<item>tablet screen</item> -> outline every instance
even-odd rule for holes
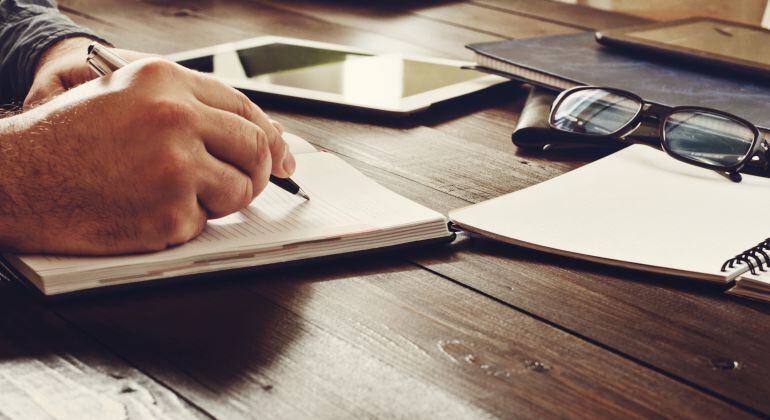
[[[341,95],[349,101],[384,104],[397,104],[403,98],[455,84],[479,78],[480,74],[449,65],[407,59],[394,55],[372,55],[280,43],[272,43],[244,49],[221,52],[217,54],[179,61],[184,66],[230,79],[249,79],[260,83],[312,90]]]
[[[653,42],[670,45],[742,60],[770,65],[770,33],[757,28],[751,28],[713,21],[697,21],[679,25],[638,31],[634,32],[627,32],[627,36]]]

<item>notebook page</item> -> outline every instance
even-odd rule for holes
[[[770,271],[764,271],[756,270],[756,274],[752,274],[749,272],[744,273],[737,279],[738,281],[749,280],[762,285],[767,288],[770,293]],[[767,268],[764,269],[767,270]]]
[[[284,141],[288,144],[290,151],[295,155],[306,153],[310,153],[317,152],[317,150],[312,144],[300,137],[291,133],[284,132],[283,137]]]
[[[637,144],[598,161],[538,185],[450,213],[450,219],[460,224],[521,245],[612,264],[724,282],[727,276],[719,271],[724,261],[764,240],[770,233],[770,218],[756,217],[757,209],[770,208],[770,179],[745,175],[742,183],[734,183],[713,172],[680,162],[653,148]]]
[[[100,268],[150,264],[193,257],[209,257],[243,249],[256,249],[280,246],[286,244],[361,233],[400,226],[413,225],[443,219],[442,215],[407,199],[379,185],[336,156],[322,152],[297,155],[297,169],[293,177],[311,197],[309,201],[287,193],[271,184],[245,210],[223,218],[210,221],[204,231],[199,237],[184,245],[156,253],[129,256],[99,257],[22,256],[23,262],[42,275],[76,271],[88,271]]]

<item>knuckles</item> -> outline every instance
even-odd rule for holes
[[[148,119],[158,126],[158,128],[165,128],[188,129],[192,127],[197,126],[199,117],[192,104],[189,104],[178,100],[162,98],[154,98],[146,105],[152,110]]]
[[[253,184],[250,178],[240,175],[235,176],[231,173],[223,173],[220,177],[220,182],[217,187],[219,190],[218,198],[216,203],[209,202],[208,210],[210,218],[217,218],[226,216],[234,212],[241,210],[249,205],[253,198]]]
[[[256,162],[252,176],[252,198],[255,197],[265,189],[269,180],[269,173],[271,172],[272,160],[270,147],[267,136],[263,130],[259,129],[258,132],[256,144]]]
[[[192,183],[194,182],[195,166],[194,158],[189,150],[184,150],[181,145],[170,143],[158,149],[156,157],[159,170],[157,176],[167,187],[173,191],[185,191],[192,188]]]
[[[161,81],[173,78],[179,73],[181,69],[179,65],[168,60],[156,57],[139,60],[134,66],[134,74],[135,80],[142,82],[150,82]]]
[[[268,136],[263,129],[257,126],[255,132],[256,136],[255,149],[255,159],[256,157],[255,167],[262,165],[270,153],[269,141]]]
[[[134,64],[133,82],[144,88],[136,90],[141,96],[132,98],[146,111],[138,114],[141,130],[151,135],[145,145],[152,151],[147,161],[145,176],[153,178],[148,188],[156,188],[155,198],[160,199],[152,205],[146,215],[152,220],[146,226],[157,233],[148,236],[145,245],[149,250],[163,249],[171,245],[183,243],[197,236],[204,229],[206,217],[218,217],[226,214],[207,214],[196,204],[190,206],[190,200],[199,186],[199,149],[191,142],[196,130],[204,124],[203,116],[196,110],[195,103],[185,101],[185,95],[160,95],[168,85],[175,86],[185,70],[174,63],[158,58],[149,58]],[[265,166],[271,166],[271,148],[286,152],[286,145],[276,148],[277,142],[281,142],[282,127],[275,124],[267,131],[257,126],[242,134],[252,137],[253,153],[249,153],[253,158],[253,171],[250,177],[239,176],[237,180],[222,175],[219,186],[223,189],[221,210],[236,211],[244,208],[267,186],[269,171]],[[238,92],[236,98],[242,116],[250,116],[259,111],[246,95]]]
[[[158,211],[158,213],[155,217],[158,236],[154,246],[159,246],[163,249],[170,245],[180,244],[186,242],[195,237],[199,233],[200,225],[198,218],[195,212],[191,212],[185,206],[177,205],[170,205]]]
[[[233,89],[235,95],[235,99],[237,102],[237,113],[246,119],[251,120],[254,113],[254,109],[255,105],[251,101],[245,94],[237,90]]]
[[[167,144],[154,151],[155,161],[155,169],[151,175],[154,181],[148,188],[153,188],[155,197],[154,204],[147,207],[146,215],[154,227],[154,234],[149,235],[153,249],[163,249],[169,246],[184,243],[195,237],[201,232],[205,219],[195,201],[197,181],[196,160],[194,155],[188,150],[177,144]]]
[[[236,212],[248,206],[251,202],[253,198],[253,191],[254,187],[252,182],[250,178],[245,177],[241,177],[240,185],[235,186],[237,190],[234,193],[233,197],[241,197],[237,202]]]

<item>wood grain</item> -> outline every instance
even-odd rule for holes
[[[677,407],[672,403],[668,409],[693,410],[691,402],[710,394],[754,412],[770,414],[768,371],[768,311],[764,307],[723,296],[721,291],[672,279],[609,268],[477,240],[458,242],[447,250],[402,255],[420,265],[495,298],[534,317],[522,317],[538,325],[546,323],[577,342],[595,347],[597,359],[628,358],[616,368],[619,376],[653,375],[666,385],[656,386],[655,395],[667,394],[665,386],[690,390]],[[347,2],[322,2],[168,1],[119,3],[91,0],[63,0],[59,2],[79,21],[94,27],[123,46],[163,53],[265,34],[285,35],[348,44],[380,51],[401,50],[408,53],[467,58],[464,43],[497,39],[518,32],[521,36],[563,33],[586,27],[607,27],[636,22],[640,19],[547,2],[479,0],[468,3],[430,2],[421,8],[407,3],[402,11],[391,5],[370,9]],[[476,202],[532,185],[588,162],[598,155],[574,156],[523,155],[510,145],[509,137],[524,96],[524,89],[510,85],[460,103],[444,105],[426,114],[402,123],[315,109],[298,109],[269,102],[262,104],[292,131],[341,155],[388,186],[443,211],[465,202]],[[146,363],[194,396],[215,407],[219,395],[209,388],[213,367],[171,366],[169,359]],[[101,337],[109,337],[113,347],[125,344],[104,324],[129,325],[128,334],[140,337],[135,346],[159,340],[160,332],[152,329],[146,342],[142,333],[153,326],[134,324],[127,313],[117,312],[108,320],[98,320],[104,309],[68,312],[69,318]],[[520,388],[506,388],[509,394],[499,394],[493,385],[486,400],[480,396],[467,405],[458,391],[443,390],[459,399],[457,409],[499,414],[513,407],[497,400],[519,401]],[[279,284],[255,292],[279,308],[293,307],[299,313],[304,306],[278,294],[285,292]],[[298,316],[291,322],[331,325],[350,329],[351,319],[327,318],[323,321]],[[654,414],[643,404],[621,399],[610,404],[628,411]],[[408,289],[413,296],[390,290],[391,300],[425,298],[428,289]],[[355,353],[340,344],[336,348],[368,367],[369,352]],[[300,350],[328,362],[320,346],[297,344]],[[262,398],[237,393],[226,398],[226,402],[247,400],[254,408]],[[401,314],[382,322],[396,335],[401,334]],[[437,385],[422,378],[407,390],[418,393]],[[481,320],[467,329],[479,335],[494,333]],[[330,269],[331,278],[376,277],[379,273],[336,274]],[[139,347],[131,351],[130,360],[154,360]],[[329,413],[359,414],[341,401]],[[592,379],[587,379],[587,402],[606,390],[592,388]],[[485,298],[477,302],[476,312],[490,311],[486,305],[498,305]],[[444,284],[448,280],[431,276],[416,284]],[[335,333],[329,326],[313,331],[313,338]],[[466,377],[459,377],[443,387],[464,386]],[[222,302],[240,297],[235,290],[218,299]],[[460,20],[468,12],[478,20],[469,25]],[[516,342],[520,337],[509,333],[500,341]],[[227,407],[218,413],[242,413],[240,408]],[[222,358],[228,356],[211,347],[206,351]],[[245,390],[255,389],[259,383],[246,381]],[[377,265],[385,278],[396,275]],[[353,306],[343,295],[334,295],[339,301]],[[393,352],[389,364],[396,364],[400,356]],[[260,339],[247,336],[245,346]],[[271,337],[265,347],[278,346]],[[449,314],[432,313],[439,320]],[[686,416],[704,413],[681,411]],[[290,357],[281,366],[293,364]],[[183,299],[173,307],[184,307]]]
[[[363,29],[426,46],[435,52],[440,51],[453,56],[464,52],[464,45],[473,42],[480,42],[505,38],[517,38],[561,34],[579,31],[577,29],[511,13],[501,13],[497,10],[468,2],[444,1],[420,2],[384,2],[372,5],[353,1],[344,2],[320,2],[308,0],[277,1],[273,0],[255,0],[262,4],[270,4],[277,8],[358,29]]]
[[[524,16],[547,22],[557,23],[577,29],[592,30],[636,25],[646,23],[651,21],[641,17],[625,14],[608,12],[590,8],[576,4],[566,4],[562,2],[531,0],[472,0],[471,3],[505,13]]]
[[[107,37],[117,46],[162,54],[265,35],[276,35],[301,38],[313,38],[314,40],[368,48],[375,52],[387,52],[400,51],[413,54],[428,54],[430,50],[407,42],[365,31],[335,25],[310,16],[280,10],[270,5],[257,5],[247,1],[208,0],[197,2],[175,1],[137,1],[122,3],[117,7],[113,3],[88,0],[60,0],[58,6],[78,23],[90,27]]]
[[[0,281],[0,418],[36,418],[69,419],[91,417],[105,419],[162,418],[206,418],[203,413],[179,398],[176,394],[126,363],[78,331],[55,314],[33,301],[27,290],[21,290],[19,285]]]
[[[67,319],[103,340],[115,352],[166,383],[216,417],[258,416],[267,418],[424,417],[483,418],[494,416],[548,417],[563,414],[566,406],[574,416],[647,417],[676,412],[680,417],[721,417],[746,416],[735,408],[487,298],[416,267],[386,256],[381,256],[245,276],[237,280],[178,287],[133,295],[59,304],[55,308]]]
[[[612,268],[548,255],[478,239],[457,242],[449,259],[444,252],[433,256],[422,255],[414,260],[421,265],[502,300],[525,311],[666,372],[674,376],[763,412],[770,410],[764,397],[769,391],[770,357],[766,350],[770,344],[769,312],[767,307],[724,295],[722,288],[699,284],[675,278]]]

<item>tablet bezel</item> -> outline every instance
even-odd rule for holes
[[[485,89],[509,80],[500,76],[481,74],[477,78],[402,98],[397,106],[381,105],[364,102],[351,101],[339,94],[259,82],[249,79],[237,79],[215,76],[229,85],[246,92],[275,95],[309,101],[330,103],[392,114],[402,114],[407,115],[424,110],[436,103]],[[167,59],[177,62],[212,55],[219,53],[275,43],[279,43],[367,55],[392,55],[390,54],[378,54],[358,48],[335,44],[276,36],[264,36],[236,42],[227,43],[166,55]],[[455,67],[471,66],[475,63],[454,60],[397,54],[399,57],[410,60],[447,65]]]

